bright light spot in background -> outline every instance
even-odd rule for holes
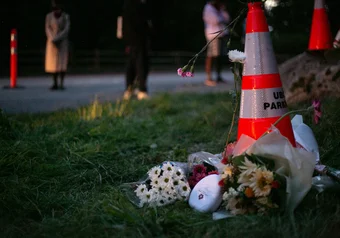
[[[267,10],[271,10],[273,8],[278,6],[279,5],[279,1],[281,0],[266,0],[264,4],[264,5]]]

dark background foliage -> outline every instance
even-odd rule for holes
[[[153,9],[153,17],[157,33],[153,43],[153,50],[162,51],[180,50],[197,52],[205,43],[203,31],[202,10],[206,0],[151,0]],[[116,20],[120,13],[123,0],[70,0],[65,2],[65,7],[71,18],[71,27],[70,38],[72,50],[85,49],[106,49],[124,51],[123,42],[116,38]],[[1,66],[9,59],[9,41],[11,28],[18,28],[18,38],[19,50],[43,50],[45,46],[45,39],[44,25],[45,15],[51,10],[51,0],[36,0],[32,1],[18,0],[4,0],[0,8],[0,34]],[[276,53],[299,53],[307,48],[314,3],[314,0],[281,0],[280,5],[267,14],[269,24],[275,28],[272,34]],[[334,36],[340,25],[340,0],[326,0],[329,11],[329,18]],[[233,18],[237,17],[240,10],[246,7],[246,0],[226,0],[227,8]],[[235,42],[239,42],[242,34],[241,20],[236,28]]]

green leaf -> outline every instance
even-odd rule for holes
[[[246,157],[243,155],[238,155],[240,156],[236,156],[232,158],[232,162],[234,166],[239,167],[239,166],[243,166],[243,164],[245,160],[244,158]]]

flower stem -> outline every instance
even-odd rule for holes
[[[218,37],[233,24],[234,24],[232,30],[234,29],[236,24],[240,18],[247,9],[248,8],[243,8],[240,12],[238,16],[232,21],[223,29],[219,31],[212,33],[213,34],[217,34],[214,37],[214,38],[207,42],[205,46],[189,60],[188,65],[193,61],[194,61],[193,65],[194,64],[199,55],[205,51],[206,49],[210,44],[213,41]]]
[[[293,113],[296,113],[308,111],[312,109],[313,109],[313,107],[309,107],[306,109],[301,109],[297,110],[289,111],[281,116],[278,120],[277,119],[273,125],[274,126],[275,126],[284,118],[289,115]],[[268,130],[264,132],[259,138],[261,138],[270,132],[270,130]]]
[[[242,64],[234,63],[234,79],[235,97],[235,105],[234,107],[232,119],[228,134],[226,144],[227,146],[229,143],[229,142],[233,127],[234,127],[236,114],[238,113],[240,98],[239,87],[238,83],[241,76],[236,72],[240,72],[239,70],[237,71],[237,67],[241,67],[242,69]]]

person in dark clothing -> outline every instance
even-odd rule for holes
[[[123,98],[126,99],[130,99],[133,94],[135,81],[138,83],[138,89],[137,98],[140,100],[145,99],[149,97],[147,87],[147,79],[149,71],[149,58],[148,51],[149,53],[151,31],[152,25],[149,12],[150,7],[147,2],[147,0],[124,0],[123,12],[122,16],[123,20],[123,39],[126,45],[126,53],[128,54],[128,58],[126,68],[126,89]]]

